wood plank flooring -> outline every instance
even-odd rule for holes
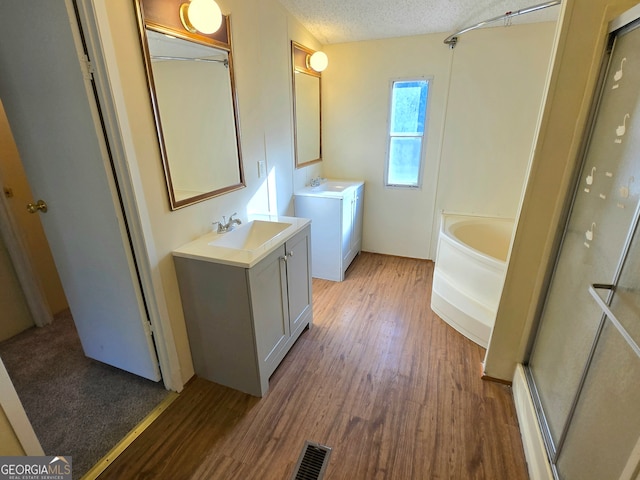
[[[98,478],[105,479],[289,479],[306,439],[332,447],[326,480],[363,480],[464,479],[519,480],[528,478],[510,387],[480,379],[484,350],[449,327],[429,309],[433,262],[363,253],[355,260],[342,284],[314,279],[314,327],[305,331],[271,378],[269,393],[262,400],[200,379],[193,379],[172,405]]]

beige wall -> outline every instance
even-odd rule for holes
[[[3,187],[10,187],[14,196],[8,199],[14,218],[20,229],[20,233],[28,248],[28,253],[35,272],[39,279],[45,293],[47,301],[51,310],[54,314],[66,309],[68,305],[39,217],[28,213],[25,208],[27,203],[35,201],[28,183],[11,130],[0,100],[0,178]]]
[[[515,217],[522,191],[551,52],[555,22],[484,29],[464,34],[455,50],[443,44],[444,34],[439,34],[332,45],[325,47],[331,64],[324,74],[323,116],[325,161],[324,175],[335,178],[362,179],[366,181],[363,250],[419,258],[435,258],[440,211]],[[390,189],[383,186],[390,82],[395,79],[433,76],[428,115],[426,165],[421,190]]]
[[[363,250],[409,257],[428,258],[431,227],[436,188],[437,172],[446,105],[451,52],[442,42],[443,35],[420,36],[351,43],[326,46],[325,50],[329,57],[329,66],[323,74],[323,129],[324,175],[331,178],[365,180]],[[387,189],[383,185],[391,81],[395,79],[423,77],[433,76],[430,93],[431,97],[427,120],[426,169],[422,189]]]
[[[492,377],[511,380],[517,363],[524,361],[535,329],[535,318],[544,294],[544,285],[547,280],[562,210],[571,187],[572,176],[577,164],[577,157],[599,69],[599,63],[606,39],[608,22],[624,11],[636,4],[637,0],[565,0],[562,5],[561,23],[556,36],[557,48],[536,141],[512,250],[503,293],[485,362],[485,373]]]
[[[101,20],[101,40],[115,52],[115,64],[108,65],[128,162],[141,182],[138,202],[150,222],[154,250],[150,259],[153,269],[161,277],[166,303],[166,308],[176,342],[183,381],[187,380],[194,374],[171,250],[212,230],[212,222],[236,212],[243,221],[252,213],[266,213],[293,214],[292,195],[295,185],[302,186],[319,171],[317,165],[294,171],[291,96],[290,38],[315,48],[319,44],[274,0],[226,0],[218,2],[225,14],[230,14],[236,84],[238,99],[243,160],[247,188],[175,211],[169,209],[142,60],[133,6],[130,0],[101,0],[108,17]],[[258,178],[257,161],[266,161],[268,174],[266,178]]]

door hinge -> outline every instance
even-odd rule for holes
[[[151,323],[152,322],[146,321],[145,323],[144,321],[145,329],[148,335],[153,336],[153,327]]]
[[[91,81],[93,80],[93,75],[95,72],[94,67],[92,63],[89,59],[87,55],[83,55],[81,62],[82,67],[83,75],[86,80]]]

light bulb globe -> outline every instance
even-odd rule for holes
[[[220,8],[214,0],[192,0],[189,5],[188,12],[189,21],[197,31],[206,34],[210,34],[216,32],[220,27],[222,23],[222,13]]]
[[[309,67],[313,69],[314,71],[318,72],[322,72],[327,68],[328,64],[328,59],[327,55],[323,52],[317,51],[310,56],[309,61]]]

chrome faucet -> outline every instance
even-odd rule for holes
[[[320,177],[315,178],[311,179],[310,184],[311,187],[316,187],[320,186],[321,183],[326,180]]]
[[[229,216],[229,220],[227,222],[225,216],[222,217],[222,222],[219,221],[213,222],[213,225],[218,225],[217,229],[217,233],[224,233],[233,230],[235,225],[240,225],[242,222],[238,219],[232,218],[238,213],[236,212]]]

